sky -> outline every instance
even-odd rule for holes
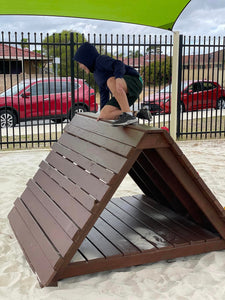
[[[138,35],[161,35],[170,34],[171,32],[164,30],[157,29],[152,27],[115,22],[73,18],[40,16],[8,16],[0,15],[0,30],[6,37],[10,31],[13,37],[14,32],[20,33],[23,32],[25,38],[28,32],[30,32],[32,37],[34,32],[38,33],[42,33],[45,37],[47,33],[51,34],[56,32],[60,32],[64,30],[74,31],[82,33],[86,36],[89,34],[96,34],[109,35],[113,34]],[[225,0],[192,0],[179,17],[172,31],[178,31],[182,34],[189,36],[225,36]]]

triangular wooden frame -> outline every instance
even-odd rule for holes
[[[77,114],[66,128],[58,142],[54,144],[51,151],[32,179],[28,181],[27,186],[21,197],[16,200],[8,218],[17,239],[32,269],[36,273],[41,286],[55,285],[57,281],[68,277],[141,264],[217,250],[225,249],[225,235],[224,210],[179,148],[166,131],[141,125],[133,125],[125,127],[112,127],[110,122],[97,121],[93,114]],[[111,198],[128,172],[144,194],[113,199]],[[131,238],[135,233],[136,239]]]

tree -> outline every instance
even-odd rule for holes
[[[29,48],[28,39],[27,38],[23,38],[22,40],[21,38],[21,44],[20,44],[22,49],[27,48]]]
[[[156,61],[157,62],[153,62],[147,66],[141,68],[141,74],[144,80],[147,85],[154,84],[156,85],[169,83],[171,78],[171,71],[172,67],[170,61],[160,61],[162,62]]]

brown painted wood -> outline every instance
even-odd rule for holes
[[[108,270],[183,256],[208,252],[214,250],[225,249],[225,214],[218,202],[166,131],[145,126],[131,125],[126,127],[114,128],[110,122],[104,121],[97,122],[93,114],[78,115],[74,117],[57,143],[53,144],[53,149],[41,164],[33,179],[29,180],[27,187],[21,197],[17,199],[9,215],[10,224],[33,271],[37,273],[41,286],[55,285],[59,279],[82,274]],[[128,172],[146,195],[129,196],[110,200]]]
[[[213,239],[220,239],[219,235],[215,234],[204,228],[199,226],[195,223],[170,209],[165,206],[161,205],[157,202],[155,201],[151,198],[144,195],[135,195],[134,198],[135,198],[139,201],[142,201],[146,203],[152,210],[153,206],[155,210],[156,208],[160,213],[164,214],[169,218],[175,222],[181,227],[185,226],[186,230],[187,230],[195,234],[198,234],[199,238],[203,238],[207,241],[208,239],[212,240]]]
[[[40,165],[41,170],[42,170],[50,177],[55,181],[63,188],[74,198],[90,211],[92,211],[94,207],[96,202],[95,199],[88,194],[84,191],[76,184],[68,179],[68,178],[51,166],[44,161],[42,161]]]
[[[54,269],[57,269],[58,264],[62,264],[62,258],[56,250],[55,248],[45,234],[41,229],[39,225],[30,213],[29,211],[24,204],[18,197],[15,202],[15,206],[21,217],[35,240],[45,254],[46,257],[51,265]]]
[[[115,173],[118,173],[123,165],[125,164],[126,160],[124,157],[105,149],[78,138],[66,133],[65,133],[59,138],[59,143],[72,150],[97,163],[105,168],[109,169],[110,170]]]
[[[66,127],[65,131],[70,134],[78,137],[94,144],[107,149],[113,152],[117,153],[122,156],[127,157],[131,154],[132,147],[124,143],[118,141],[114,139],[111,139],[106,136],[99,135],[99,133],[95,133],[88,131],[90,130],[85,130],[82,128],[76,127],[71,123]]]
[[[220,234],[225,238],[225,232],[224,221],[218,218],[218,212],[219,202],[217,206],[213,205],[215,201],[210,201],[208,195],[203,192],[202,187],[197,186],[196,182],[179,162],[170,150],[166,152],[161,149],[157,149],[158,152],[165,162],[166,159],[168,165],[170,169],[173,169],[173,174],[179,174],[179,179],[182,184],[191,196],[198,204],[201,211],[204,211],[204,214],[217,230],[219,230]],[[220,204],[221,209],[223,208]]]
[[[57,273],[57,280],[74,276],[78,276],[88,274],[99,272],[112,270],[138,265],[157,262],[163,260],[173,259],[175,258],[196,255],[213,251],[219,250],[223,250],[225,247],[225,240],[218,240],[216,241],[208,241],[203,244],[187,245],[179,247],[166,249],[162,249],[157,251],[151,250],[148,252],[140,253],[140,254],[124,256],[123,259],[114,257],[112,257],[109,259],[103,259],[93,260],[88,263],[81,262],[73,263],[69,264],[63,273]]]
[[[161,221],[161,219],[157,220],[147,214],[146,213],[127,203],[123,200],[119,198],[114,198],[116,199],[112,199],[112,202],[119,207],[125,211],[129,214],[135,217],[138,221],[142,223],[146,226],[148,227],[160,236],[170,244],[174,246],[183,245],[188,244],[189,241],[185,240],[182,236],[178,235],[175,230],[174,230],[168,226],[164,225]]]
[[[64,230],[71,239],[75,239],[77,232],[78,234],[78,228],[64,212],[65,211],[61,210],[59,206],[53,201],[52,200],[32,179],[30,179],[27,184],[28,188],[35,196],[38,200],[43,206],[52,216],[57,222]]]
[[[51,281],[57,272],[53,268],[46,257],[42,250],[36,241],[33,237],[23,220],[18,212],[15,207],[14,207],[9,214],[8,218],[11,226],[21,246],[21,247],[33,268],[35,269],[43,285],[48,285]]]
[[[87,130],[90,132],[95,133],[104,137],[110,138],[111,139],[131,146],[136,147],[143,137],[143,131],[135,130],[134,126],[121,127],[116,129],[112,126],[111,122],[102,121],[96,122],[97,117],[86,117],[83,115],[77,114],[71,121],[71,125]]]
[[[86,209],[77,201],[73,198],[63,189],[55,182],[42,171],[39,169],[37,173],[36,173],[34,177],[34,181],[40,186],[63,211],[70,217],[79,228],[82,228],[90,217],[91,213]]]
[[[78,165],[82,168],[88,171],[92,174],[101,179],[107,184],[111,184],[113,176],[115,175],[112,171],[108,170],[101,166],[97,164],[93,161],[86,158],[82,155],[71,150],[58,143],[55,143],[52,148],[55,151]]]
[[[72,181],[76,183],[78,185],[84,190],[88,193],[90,194],[98,200],[101,200],[108,188],[108,185],[107,185],[103,182],[89,173],[82,169],[78,166],[72,163],[63,157],[52,151],[47,157],[46,160],[48,163],[54,167]]]
[[[33,193],[27,189],[26,189],[21,196],[21,199],[42,229],[43,231],[48,237],[62,256],[63,257],[65,256],[68,250],[69,250],[73,243],[72,241],[62,228],[61,228],[57,222],[51,215],[48,211],[45,210],[45,209],[37,199]],[[57,231],[57,236],[56,234]]]

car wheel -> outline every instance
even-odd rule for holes
[[[6,128],[6,127],[10,128],[15,126],[17,122],[17,120],[16,115],[12,112],[14,111],[6,110],[1,110],[0,113],[0,127],[2,128]]]
[[[217,109],[224,109],[225,107],[225,99],[223,98],[221,98],[217,100]]]
[[[185,111],[185,107],[183,103],[180,103],[180,113],[186,112]]]
[[[81,104],[76,104],[75,107],[75,113],[89,112],[87,111],[89,111],[87,107],[85,105]],[[70,121],[72,119],[71,114],[72,116],[72,108],[70,111],[69,117]]]
[[[66,118],[61,118],[63,119],[60,118],[58,119],[52,119],[53,122],[57,124],[62,123],[65,119]]]

